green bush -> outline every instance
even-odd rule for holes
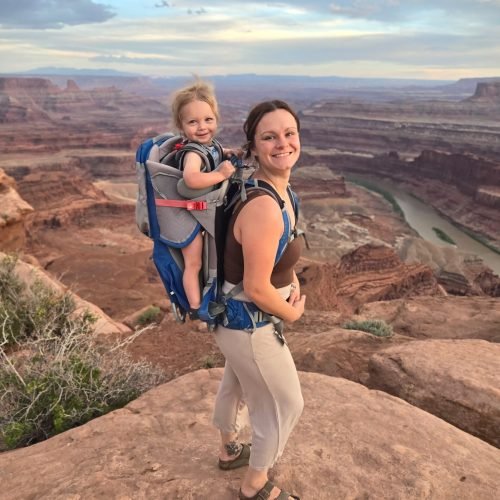
[[[343,328],[347,329],[363,331],[374,335],[380,337],[389,337],[393,335],[392,326],[388,324],[382,320],[365,320],[363,321],[350,321],[344,324]]]
[[[437,236],[437,237],[443,241],[452,245],[456,245],[456,243],[449,235],[439,228],[435,227],[432,227],[432,229]]]
[[[163,372],[146,362],[133,362],[123,348],[123,344],[106,344],[98,339],[93,328],[96,319],[88,313],[76,315],[74,303],[68,295],[59,295],[38,283],[28,290],[22,284],[14,272],[15,260],[9,258],[0,262],[0,401],[0,437],[4,447],[14,448],[34,443],[81,424],[126,404],[163,380]]]
[[[137,323],[142,326],[158,322],[161,317],[161,309],[156,306],[151,306],[141,314],[138,316]]]

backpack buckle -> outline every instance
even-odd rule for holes
[[[187,202],[186,203],[186,209],[191,211],[192,210],[207,210],[208,206],[208,205],[206,201],[189,201]]]

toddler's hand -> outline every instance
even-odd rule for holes
[[[230,161],[226,160],[222,162],[221,162],[217,168],[218,171],[223,175],[224,179],[228,178],[235,172],[235,168]]]

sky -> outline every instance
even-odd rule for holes
[[[500,76],[500,0],[291,0],[279,2],[244,0],[106,0],[0,0],[0,73],[19,72],[42,67],[62,67],[82,69],[110,69],[152,76],[189,76],[194,73],[203,76],[249,73],[263,74],[428,79],[454,80],[459,78]]]

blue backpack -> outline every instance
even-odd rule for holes
[[[136,153],[136,169],[138,184],[136,208],[136,222],[140,231],[153,240],[153,260],[170,300],[175,319],[183,323],[190,308],[182,283],[184,265],[181,249],[192,241],[201,227],[203,231],[203,245],[202,268],[200,275],[201,305],[198,313],[199,319],[207,323],[210,330],[220,323],[230,328],[252,330],[269,322],[281,326],[281,320],[260,310],[253,303],[234,300],[235,296],[244,289],[241,281],[228,293],[222,293],[224,247],[229,219],[238,200],[245,201],[248,194],[255,190],[263,190],[280,204],[284,222],[285,230],[280,240],[275,263],[281,258],[288,244],[298,233],[291,225],[284,203],[271,185],[245,176],[246,167],[235,157],[230,159],[237,169],[232,177],[217,186],[197,191],[187,189],[182,180],[182,157],[188,151],[195,151],[202,159],[205,171],[212,171],[223,158],[221,145],[215,140],[216,155],[212,149],[195,143],[186,143],[180,136],[166,133],[141,143]],[[288,193],[294,207],[296,222],[298,219],[298,199],[289,187]]]

